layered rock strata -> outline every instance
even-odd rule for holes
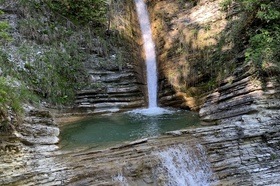
[[[279,100],[280,94],[280,85],[276,78],[265,78],[262,82],[248,73],[242,76],[232,76],[224,81],[224,85],[221,86],[212,93],[205,98],[205,102],[202,106],[199,112],[200,116],[202,120],[212,122],[219,121],[223,123],[227,123],[230,121],[243,121],[242,117],[245,114],[257,114],[260,122],[264,122],[270,118],[275,114],[279,114],[280,104]]]
[[[80,148],[71,152],[55,150],[57,146],[53,144],[58,142],[58,128],[53,122],[49,113],[33,111],[29,112],[28,116],[23,125],[1,142],[0,159],[0,185],[125,185],[164,185],[167,175],[163,172],[159,172],[157,168],[162,166],[159,157],[152,153],[182,144],[187,150],[196,148],[197,144],[201,144],[206,151],[207,159],[210,164],[214,174],[212,185],[280,185],[280,161],[279,157],[280,151],[279,84],[276,79],[257,80],[249,73],[242,72],[230,77],[223,82],[220,87],[206,97],[200,111],[200,115],[204,121],[220,124],[215,126],[171,132],[158,138],[143,139],[135,142],[103,150],[96,150]],[[126,103],[137,102],[136,87],[124,83],[131,77],[128,73],[106,70],[102,72],[95,70],[91,73],[93,82],[100,86],[93,90],[81,91],[78,95],[77,105],[98,113],[113,107],[115,111],[126,107]],[[161,79],[165,88],[161,98],[166,105],[180,105],[179,96],[173,87]],[[121,84],[113,84],[116,79]],[[105,100],[111,100],[108,104],[104,104]],[[200,12],[200,16],[206,15]],[[102,100],[102,104],[96,100]],[[192,14],[190,18],[196,17]],[[138,84],[132,80],[133,84]]]
[[[48,112],[31,111],[23,126],[19,132],[23,135],[29,133],[26,137],[16,138],[18,143],[23,142],[19,149],[12,149],[16,145],[6,144],[11,148],[1,152],[1,185],[119,185],[164,185],[169,178],[166,172],[159,171],[162,166],[162,161],[156,152],[162,151],[182,145],[185,151],[195,151],[198,144],[204,146],[206,158],[213,172],[211,185],[229,186],[234,185],[276,185],[280,183],[280,163],[279,159],[280,147],[280,126],[278,97],[279,93],[279,84],[271,78],[261,85],[266,85],[265,89],[261,86],[251,86],[252,77],[249,73],[246,77],[238,76],[225,84],[213,94],[207,97],[205,104],[200,113],[204,121],[221,121],[219,125],[200,128],[169,132],[165,135],[157,138],[144,139],[103,150],[95,150],[82,148],[69,151],[54,150],[58,148],[53,144],[56,138],[48,142],[40,140],[40,135],[50,135],[49,128],[54,126]],[[45,122],[44,132],[39,132],[38,126],[42,126]],[[260,94],[263,95],[252,101],[251,96]],[[232,96],[241,98],[232,103]],[[37,135],[30,139],[30,128],[32,133]],[[58,132],[54,132],[52,136],[56,136]],[[52,131],[57,131],[52,127]]]
[[[133,68],[131,66],[127,66],[127,67],[121,70],[107,70],[93,69],[89,70],[90,78],[93,88],[89,89],[85,89],[77,92],[77,96],[75,104],[75,107],[83,108],[89,113],[94,113],[115,112],[144,106],[145,104],[143,93],[140,89],[139,83],[137,82]]]
[[[213,176],[209,178],[211,185],[227,186],[234,185],[271,185],[280,183],[280,162],[279,155],[280,151],[279,147],[280,143],[280,126],[273,117],[265,122],[259,122],[256,115],[256,119],[252,119],[250,115],[242,115],[243,122],[237,122],[232,124],[212,126],[201,128],[169,132],[161,137],[155,138],[144,139],[128,143],[108,149],[100,150],[93,150],[90,148],[73,149],[72,151],[50,151],[50,148],[34,148],[34,146],[23,146],[21,151],[17,152],[1,152],[1,167],[0,184],[5,185],[111,185],[164,185],[168,179],[171,179],[165,171],[161,172],[162,162],[157,152],[180,146],[186,151],[192,151],[197,154],[196,158],[203,158],[198,154],[203,154],[197,150],[197,145],[201,145],[205,150],[206,160],[208,161],[213,172]]]
[[[53,117],[50,112],[51,111],[43,110],[39,110],[32,108],[34,109],[32,109],[28,111],[22,124],[19,125],[16,129],[15,133],[19,140],[24,144],[30,146],[53,145],[58,143],[59,142],[59,138],[58,138],[60,131],[58,126],[54,121]]]
[[[95,59],[91,62],[87,63],[87,67],[89,75],[89,83],[92,87],[78,91],[74,107],[81,113],[86,114],[98,113],[115,112],[147,106],[147,97],[146,74],[144,58],[145,55],[142,51],[142,42],[141,32],[136,12],[134,5],[134,1],[127,0],[120,2],[113,2],[113,6],[122,7],[122,9],[115,10],[117,15],[112,17],[112,22],[116,22],[115,28],[119,30],[117,31],[123,34],[124,40],[123,39],[125,49],[120,49],[118,53],[122,56],[120,60],[116,54],[112,55],[110,61],[101,61],[104,59]]]
[[[222,33],[228,31],[227,25],[230,20],[227,16],[227,12],[223,11],[220,6],[221,2],[208,0],[198,1],[174,1],[168,0],[160,1],[149,0],[148,2],[153,35],[157,50],[157,58],[159,78],[159,104],[163,106],[169,106],[189,109],[198,111],[203,101],[201,98],[205,92],[211,90],[211,87],[207,90],[198,86],[202,81],[208,83],[210,75],[210,69],[213,66],[209,66],[210,56],[218,51],[217,46]],[[223,45],[230,45],[226,40]],[[215,70],[212,70],[215,73],[219,73]],[[237,56],[232,55],[232,59]],[[229,47],[224,50],[232,49]]]
[[[41,148],[51,146],[59,142],[59,138],[58,138],[60,131],[57,124],[54,121],[53,117],[48,110],[37,110],[39,109],[25,107],[27,111],[26,115],[22,123],[15,126],[7,132],[6,130],[1,132],[0,140],[1,146],[0,150],[3,152],[12,153],[20,152],[24,146],[28,146],[36,148],[37,147]]]

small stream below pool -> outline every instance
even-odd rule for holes
[[[61,128],[60,141],[60,148],[63,149],[69,150],[73,148],[87,147],[99,149],[116,145],[126,141],[131,141],[143,138],[156,136],[168,131],[176,130],[200,126],[200,121],[197,113],[179,110],[165,110],[161,113],[143,114],[140,109],[132,112],[117,113],[105,115],[97,115],[63,127]]]

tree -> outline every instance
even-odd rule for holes
[[[256,65],[258,69],[271,75],[278,74],[280,71],[280,47],[279,49],[280,43],[280,4],[278,0],[241,0],[241,3],[245,6],[243,6],[248,13],[249,14],[254,15],[254,21],[252,25],[252,29],[249,42],[249,47],[245,55],[248,61],[253,61]]]

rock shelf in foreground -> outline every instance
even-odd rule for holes
[[[163,185],[166,175],[161,172],[156,171],[161,164],[158,156],[153,153],[183,144],[187,149],[195,149],[198,144],[202,145],[206,151],[207,157],[215,177],[219,181],[211,183],[214,185],[271,185],[280,183],[280,126],[276,117],[271,117],[264,122],[258,122],[258,115],[243,115],[243,122],[236,122],[232,124],[211,126],[199,128],[169,132],[160,137],[144,139],[107,149],[99,150],[88,148],[73,149],[72,151],[64,151],[56,150],[57,146],[53,144],[41,144],[23,145],[19,152],[13,151],[5,152],[1,151],[0,168],[0,184],[5,185],[103,185],[121,185],[120,179],[124,179],[130,185]]]

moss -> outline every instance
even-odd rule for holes
[[[270,156],[271,160],[275,160],[279,158],[279,155],[275,154],[271,154],[271,158]]]

